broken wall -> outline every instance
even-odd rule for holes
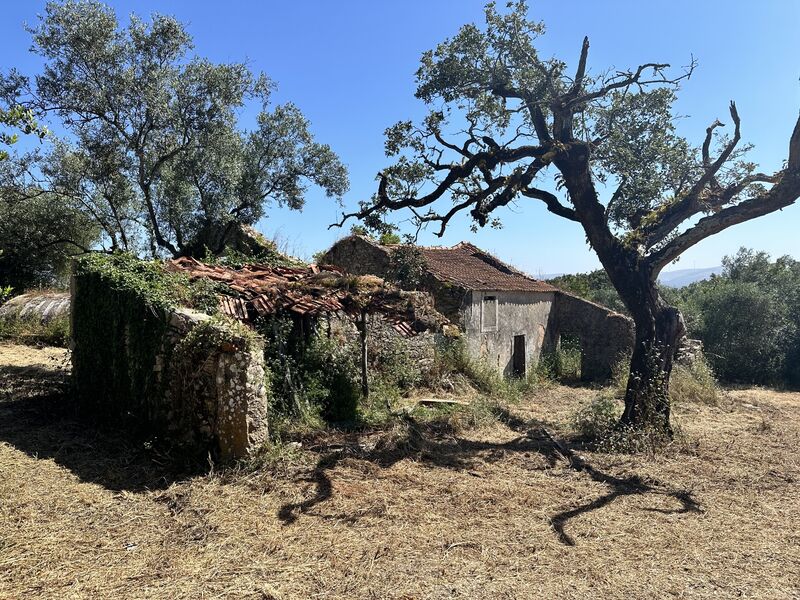
[[[634,326],[632,320],[622,314],[616,313],[602,306],[564,292],[557,292],[549,326],[554,340],[563,335],[574,335],[580,339],[581,353],[581,379],[587,381],[603,381],[611,378],[614,365],[624,356],[632,351],[634,340]]]
[[[151,434],[165,436],[192,450],[211,450],[223,460],[249,456],[267,441],[267,390],[262,339],[241,324],[175,306],[170,295],[170,280],[160,278],[159,271],[152,263],[143,263],[131,272],[116,257],[91,257],[78,262],[71,283],[72,359],[75,397],[81,412],[94,419],[137,426]]]

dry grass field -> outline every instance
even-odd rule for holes
[[[469,431],[428,430],[408,438],[401,430],[373,435],[332,434],[310,441],[267,467],[192,473],[175,472],[159,452],[118,432],[96,430],[73,419],[59,392],[64,376],[62,350],[2,346],[0,358],[0,598],[405,598],[800,598],[800,394],[757,390],[727,391],[718,406],[683,405],[675,413],[685,437],[673,448],[654,456],[583,452],[571,464],[541,429],[563,436],[567,416],[596,392],[579,388],[557,387],[541,391],[512,406],[499,422]]]

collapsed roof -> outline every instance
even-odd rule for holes
[[[251,323],[257,318],[285,311],[299,315],[315,316],[327,313],[343,312],[355,318],[364,312],[381,314],[400,334],[408,337],[425,330],[438,330],[449,321],[434,309],[432,300],[427,293],[403,291],[374,276],[352,276],[333,266],[277,267],[259,264],[250,264],[237,269],[223,266],[206,264],[188,256],[166,262],[167,270],[186,274],[191,279],[205,278],[222,284],[218,295],[220,311],[243,322]]]

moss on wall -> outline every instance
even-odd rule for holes
[[[156,366],[168,324],[168,310],[179,303],[182,294],[173,279],[164,271],[160,263],[141,261],[126,255],[90,255],[76,261],[72,290],[73,382],[81,408],[100,420],[115,420],[122,416],[141,421],[151,421],[159,418],[159,406],[152,400],[161,393]]]

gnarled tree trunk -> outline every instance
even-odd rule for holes
[[[680,341],[685,333],[684,321],[678,309],[669,305],[660,297],[654,281],[648,275],[638,279],[633,279],[623,294],[634,318],[635,330],[635,340],[625,397],[625,408],[620,422],[621,426],[639,429],[651,427],[671,435],[669,389],[670,377]]]

